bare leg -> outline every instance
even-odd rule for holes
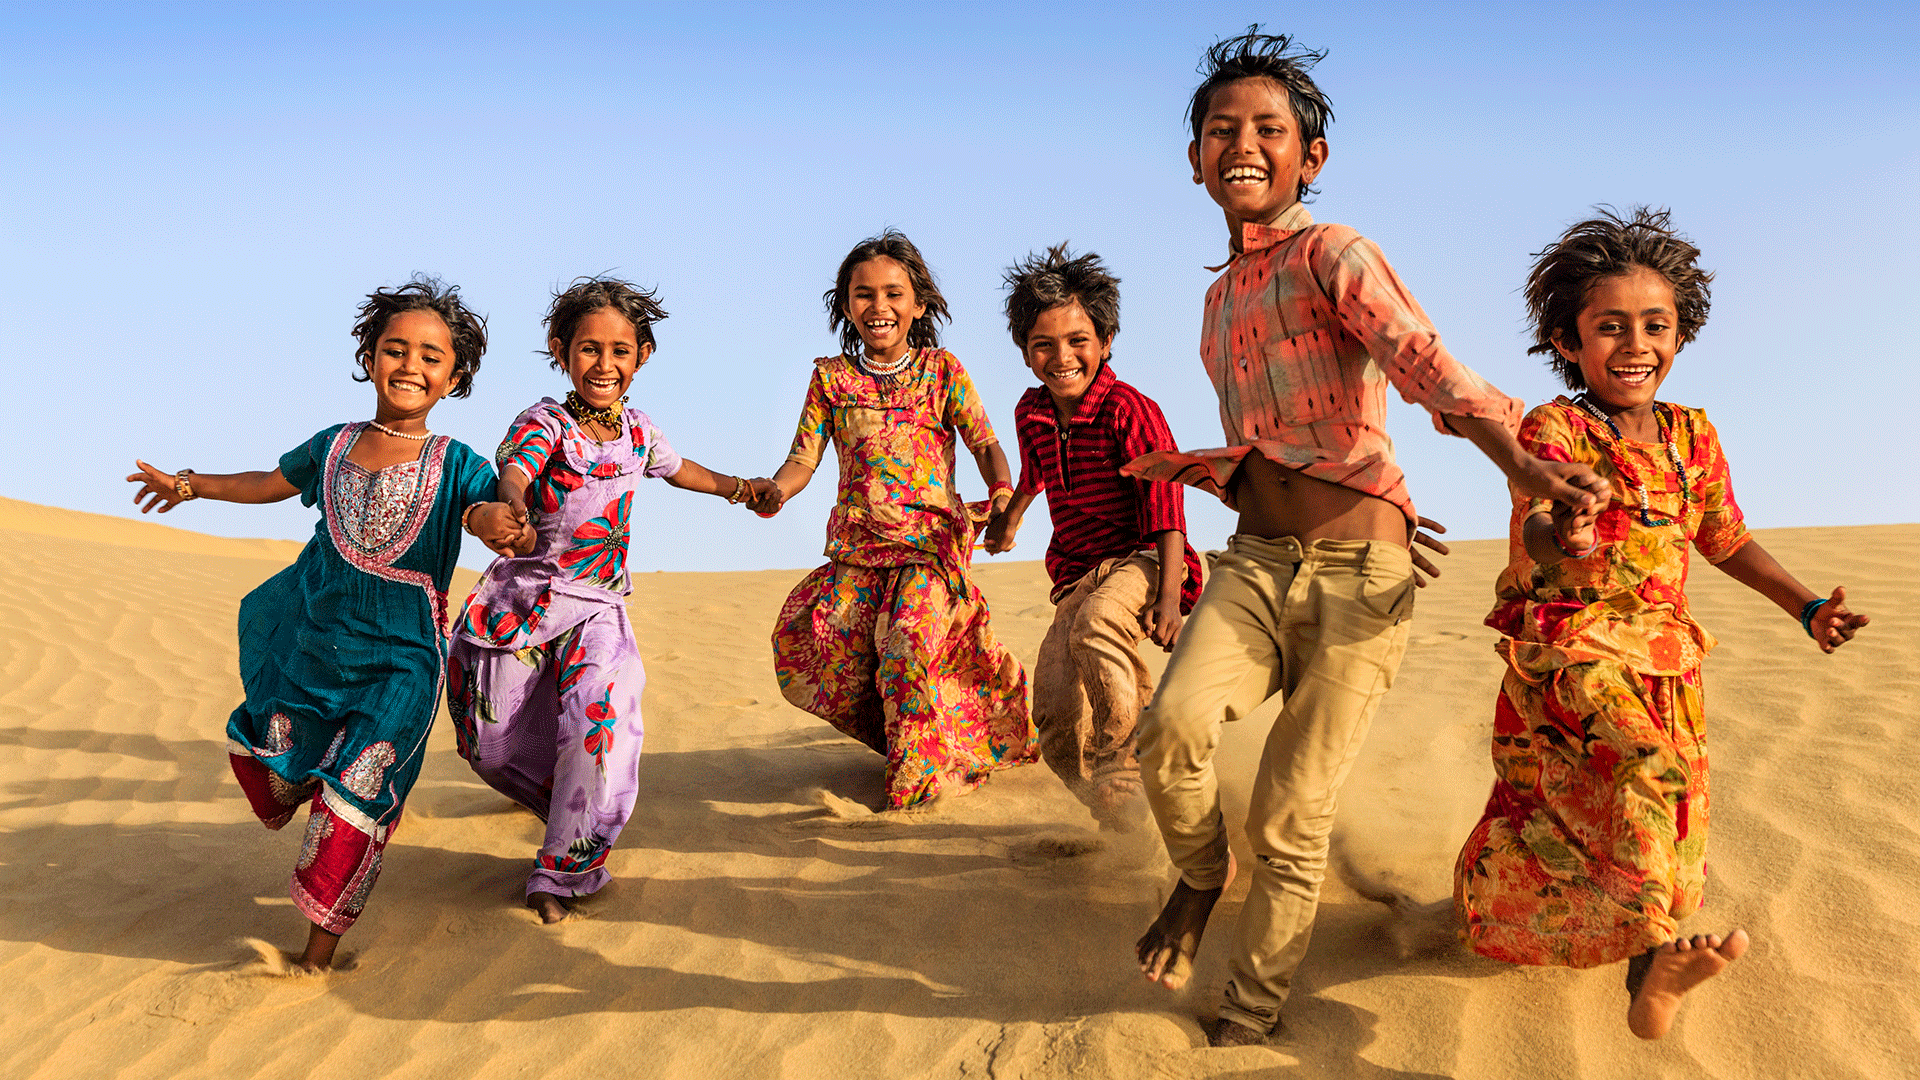
[[[329,970],[340,936],[327,931],[316,924],[312,923],[305,951],[293,962],[300,968],[311,973],[317,973]]]
[[[553,924],[567,919],[570,913],[560,897],[554,894],[545,892],[533,892],[527,896],[526,905],[538,914],[544,924]]]
[[[1182,879],[1176,886],[1161,913],[1136,945],[1137,956],[1143,973],[1147,979],[1174,991],[1182,988],[1192,976],[1192,963],[1212,909],[1234,876],[1236,865],[1230,853],[1227,878],[1219,888],[1204,890],[1193,889]]]
[[[1632,996],[1627,1022],[1634,1035],[1647,1040],[1658,1040],[1669,1032],[1684,995],[1695,986],[1716,975],[1745,952],[1751,942],[1744,929],[1737,929],[1723,940],[1717,935],[1701,935],[1673,941],[1629,961],[1628,988]]]

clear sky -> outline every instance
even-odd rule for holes
[[[491,345],[472,397],[439,405],[430,424],[488,454],[517,410],[567,385],[535,352],[550,292],[579,274],[610,271],[660,289],[670,316],[632,394],[683,454],[721,471],[770,475],[786,453],[813,357],[834,349],[819,298],[849,246],[891,224],[907,231],[931,261],[956,315],[943,340],[968,366],[1010,447],[1012,403],[1032,380],[1004,330],[1000,269],[1060,239],[1102,254],[1124,283],[1116,372],[1160,401],[1183,447],[1220,445],[1218,411],[1195,351],[1202,297],[1227,240],[1220,213],[1188,178],[1184,108],[1203,47],[1256,21],[1330,54],[1315,73],[1337,112],[1314,216],[1355,226],[1383,246],[1459,358],[1531,405],[1559,389],[1526,348],[1518,289],[1530,254],[1597,203],[1667,205],[1717,273],[1711,322],[1679,359],[1661,397],[1707,409],[1723,435],[1748,519],[1757,527],[1920,521],[1914,442],[1920,249],[1920,5],[1831,4],[832,4],[570,5],[8,4],[0,7],[0,363],[12,408],[0,432],[0,495],[88,511],[129,515],[131,459],[214,472],[264,468],[319,428],[372,415],[372,391],[352,381],[350,323],[364,293],[424,271],[454,282],[491,322]],[[770,523],[714,499],[650,484],[636,515],[633,570],[724,570],[817,565],[833,486],[831,467]],[[1467,538],[1503,535],[1508,507],[1499,474],[1464,443],[1433,434],[1422,411],[1394,399],[1390,426],[1420,509]],[[197,502],[160,520],[223,535],[306,538],[314,515],[295,501],[263,509]],[[1195,546],[1220,547],[1232,524],[1225,509],[1196,492],[1187,498]],[[1037,506],[1012,558],[1039,558],[1047,533]],[[962,455],[964,493],[984,494]]]

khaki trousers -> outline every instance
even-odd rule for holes
[[[1129,787],[1138,783],[1139,766],[1134,747],[1138,717],[1153,694],[1154,683],[1138,652],[1147,635],[1141,620],[1157,599],[1159,563],[1153,555],[1137,554],[1128,558],[1106,560],[1082,576],[1059,602],[1053,622],[1041,646],[1033,677],[1033,717],[1044,759],[1075,796],[1093,806],[1093,791],[1116,781]]]
[[[1408,550],[1393,542],[1273,539],[1236,535],[1218,560],[1140,725],[1139,746],[1144,786],[1171,858],[1191,888],[1218,889],[1228,877],[1229,855],[1213,758],[1224,721],[1244,718],[1277,693],[1285,701],[1267,739],[1251,794],[1247,831],[1254,857],[1221,1015],[1260,1031],[1272,1031],[1307,946],[1325,868],[1337,796],[1404,654],[1415,587]]]

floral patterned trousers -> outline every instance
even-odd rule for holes
[[[1469,837],[1455,867],[1455,897],[1474,951],[1508,962],[1585,968],[1622,960],[1674,939],[1678,920],[1698,910],[1704,896],[1708,785],[1702,690],[1699,668],[1672,676],[1641,674],[1612,661],[1594,661],[1547,672],[1536,681],[1509,668],[1497,706],[1492,751],[1497,780],[1482,818]]]
[[[901,809],[940,794],[969,791],[997,769],[1038,759],[1037,735],[1029,717],[1025,670],[992,634],[986,600],[965,572],[949,575],[933,564],[875,568],[831,561],[803,578],[782,607],[772,638],[777,677],[786,699],[885,756],[888,807]]]
[[[540,816],[547,828],[525,891],[572,897],[596,892],[612,879],[603,862],[631,814],[638,791],[637,769],[644,735],[640,706],[645,674],[624,606],[607,604],[604,610],[539,646],[515,650],[485,648],[463,638],[455,639],[449,666],[449,704],[459,751],[485,783]]]

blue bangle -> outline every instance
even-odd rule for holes
[[[1817,598],[1808,602],[1804,605],[1800,614],[1800,621],[1809,638],[1814,638],[1811,623],[1814,615],[1822,605],[1828,602],[1828,598]]]

